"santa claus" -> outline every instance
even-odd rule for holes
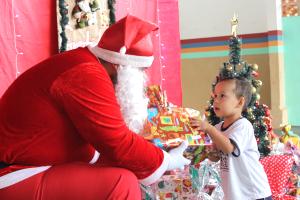
[[[191,162],[181,156],[187,145],[186,142],[169,152],[163,151],[145,140],[137,134],[142,129],[144,120],[147,115],[146,109],[147,103],[143,88],[145,81],[144,68],[151,66],[153,59],[153,51],[150,34],[157,29],[156,25],[129,15],[107,29],[103,35],[98,45],[94,47],[80,48],[56,55],[34,66],[20,76],[8,89],[0,100],[0,199],[136,199],[140,199],[139,182],[147,185],[156,181],[165,171],[183,167]]]

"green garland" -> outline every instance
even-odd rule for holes
[[[116,0],[108,0],[108,8],[110,11],[109,15],[110,19],[110,25],[115,23],[116,21],[115,14],[115,10],[114,6],[116,2]]]
[[[65,26],[68,24],[69,20],[68,15],[67,17],[68,11],[67,7],[66,9],[66,4],[64,0],[59,0],[59,11],[61,18],[59,23],[60,23],[61,30],[62,30],[60,34],[59,34],[62,40],[61,41],[61,46],[59,50],[59,52],[63,52],[66,51],[67,42],[68,40],[66,36],[65,30]]]

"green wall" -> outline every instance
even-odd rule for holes
[[[285,79],[286,99],[286,104],[288,112],[288,119],[289,123],[293,125],[300,126],[300,16],[295,17],[283,17],[283,31],[284,53]]]

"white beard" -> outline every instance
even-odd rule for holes
[[[142,131],[147,115],[148,98],[145,97],[145,93],[144,88],[146,81],[146,74],[139,68],[128,66],[119,66],[117,74],[117,83],[115,89],[116,96],[119,104],[121,108],[121,112],[125,121],[125,122],[130,130],[136,133],[140,133]]]

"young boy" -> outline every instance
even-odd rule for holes
[[[272,199],[270,188],[267,177],[262,166],[259,161],[259,154],[256,140],[254,135],[254,131],[252,125],[247,119],[242,117],[242,111],[246,109],[251,99],[251,84],[245,79],[237,79],[235,78],[222,80],[215,85],[214,96],[214,111],[218,117],[224,120],[215,126],[210,125],[206,120],[200,120],[196,118],[191,118],[191,126],[198,130],[204,130],[211,138],[216,147],[220,152],[219,157],[211,155],[209,158],[214,161],[221,159],[220,168],[221,172],[222,186],[225,195],[224,200],[241,200]]]

